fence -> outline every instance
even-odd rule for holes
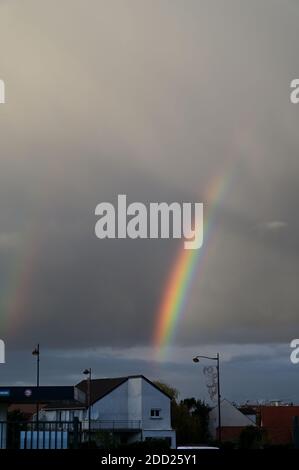
[[[89,429],[89,424],[88,420],[81,422],[76,417],[73,421],[47,421],[41,420],[37,423],[36,421],[26,422],[20,422],[0,421],[0,449],[59,449],[78,448],[83,443],[88,441],[90,436],[95,437],[98,432],[105,431],[122,435],[130,433],[138,433],[141,429],[141,420],[91,420]]]
[[[73,422],[50,421],[30,422],[18,422],[0,421],[0,449],[59,449],[76,448],[81,444],[82,436],[82,424],[75,418]]]

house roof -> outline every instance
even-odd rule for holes
[[[96,379],[92,379],[91,384],[91,404],[92,404],[99,400],[108,394],[123,383],[127,381],[127,376],[122,378],[110,378]],[[88,380],[84,380],[76,385],[77,388],[87,394],[88,390]]]
[[[36,404],[10,404],[8,407],[8,412],[14,412],[18,411],[22,413],[27,418],[29,418],[36,413]],[[43,408],[43,404],[40,404],[40,408]]]
[[[37,391],[37,387],[0,387],[0,403],[4,402],[8,404],[32,404],[36,403],[38,398],[40,403],[45,403],[41,408],[49,410],[70,409],[68,410],[82,409],[86,407],[87,392],[88,390],[87,380],[83,380],[76,387],[64,386],[41,386]],[[148,383],[170,399],[172,398],[143,375],[133,375],[124,377],[112,378],[93,379],[91,387],[91,404],[93,404],[107,395],[129,379],[140,378]]]
[[[32,404],[37,402],[37,399],[41,403],[57,402],[58,401],[71,400],[75,399],[76,395],[75,387],[71,386],[42,386],[38,387],[34,386],[26,386],[28,387],[20,386],[0,386],[0,403],[15,404]]]
[[[65,401],[59,401],[54,403],[50,403],[45,406],[40,407],[45,410],[72,410],[85,409],[85,405],[78,401],[74,400],[67,400]]]
[[[92,379],[91,384],[91,404],[93,404],[105,396],[124,383],[129,379],[136,378],[141,378],[155,388],[161,393],[165,395],[170,399],[172,398],[165,392],[158,387],[152,382],[148,379],[142,375],[133,375],[131,376],[122,377],[114,378],[110,378]],[[88,381],[85,379],[76,385],[77,388],[87,394],[88,390]]]
[[[250,418],[235,407],[232,403],[225,399],[221,400],[221,427],[238,427],[255,426],[255,424]],[[218,406],[215,406],[209,413],[211,419],[214,424],[218,425]]]

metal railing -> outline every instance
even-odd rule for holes
[[[122,431],[139,431],[141,428],[141,420],[91,420],[91,425],[90,427],[91,431],[101,430]],[[88,419],[81,422],[82,426],[82,430],[88,430]]]

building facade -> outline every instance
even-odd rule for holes
[[[62,422],[71,421],[76,417],[82,425],[82,429],[86,431],[90,428],[94,440],[104,431],[119,443],[125,444],[152,439],[164,439],[168,441],[171,448],[176,448],[176,439],[175,432],[171,426],[171,398],[143,376],[138,376],[90,380],[90,388],[87,380],[82,381],[75,387],[86,394],[87,400],[86,405],[79,402],[57,402],[44,407],[40,414],[40,420]],[[88,396],[90,392],[90,424],[89,417]]]

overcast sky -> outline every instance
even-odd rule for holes
[[[73,383],[80,380],[80,369],[92,365],[95,377],[141,373],[177,386],[184,395],[206,396],[200,368],[190,363],[193,353],[221,353],[223,360],[223,396],[237,400],[271,398],[299,400],[298,367],[291,364],[289,342],[299,336],[298,318],[299,296],[299,228],[298,211],[299,189],[299,107],[290,103],[290,81],[299,77],[298,37],[299,5],[295,0],[158,0],[154,2],[143,0],[1,0],[0,5],[0,76],[6,83],[6,104],[0,106],[0,337],[6,341],[7,361],[1,368],[1,384],[34,382],[34,362],[29,352],[38,341],[42,344],[42,383]],[[153,362],[153,335],[159,304],[180,245],[174,240],[98,240],[94,234],[96,204],[105,201],[116,203],[117,194],[127,194],[129,202],[204,202],[206,214],[213,208],[214,225],[204,265],[199,267],[170,351],[163,361]],[[217,199],[210,188],[216,180],[226,181],[226,191]]]

